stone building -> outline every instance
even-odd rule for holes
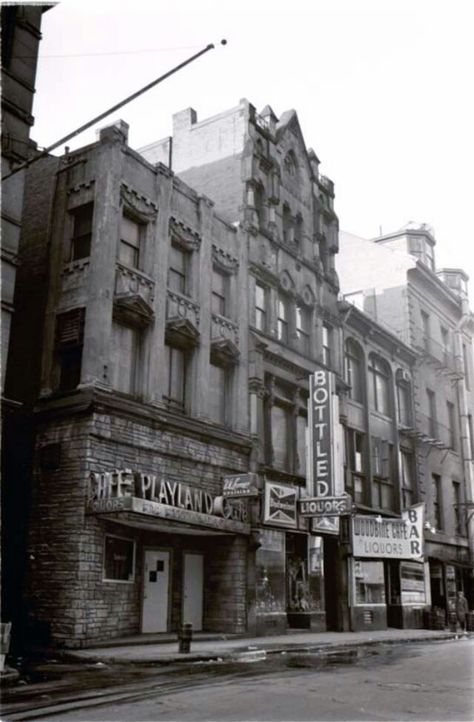
[[[279,122],[269,107],[260,116],[246,100],[238,108],[201,123],[220,182],[211,186],[168,167],[169,154],[179,155],[179,140],[166,141],[166,153],[135,152],[127,144],[127,126],[121,121],[101,131],[98,142],[60,158],[47,158],[29,172],[19,291],[29,289],[14,325],[12,357],[7,376],[8,389],[30,409],[33,442],[26,607],[30,633],[70,646],[140,632],[176,630],[184,620],[205,631],[267,633],[294,627],[339,628],[336,573],[324,584],[323,567],[339,569],[342,551],[333,530],[310,528],[310,522],[297,516],[297,502],[305,487],[308,379],[317,367],[336,372],[342,384],[341,322],[337,306],[338,283],[334,267],[338,229],[332,182],[320,175],[316,154],[306,149],[295,111],[284,114]],[[224,478],[247,474],[251,498],[223,497]],[[28,496],[28,482],[16,498],[16,514]],[[201,153],[202,178],[212,177]],[[184,112],[178,126],[195,117],[193,111]],[[205,146],[197,133],[196,148]]]
[[[260,525],[255,563],[255,580],[248,583],[255,589],[255,602],[249,610],[249,619],[260,634],[285,630],[287,626],[336,629],[342,628],[337,599],[342,569],[338,536],[324,528],[312,533],[307,519],[298,519],[296,502],[306,485],[306,443],[308,379],[317,367],[335,372],[342,381],[341,329],[337,305],[338,284],[334,260],[338,247],[338,221],[334,211],[334,188],[331,181],[319,173],[319,161],[314,151],[306,147],[295,110],[286,112],[278,119],[268,105],[260,114],[243,98],[237,107],[198,122],[196,111],[190,108],[173,116],[173,136],[139,150],[149,161],[169,163],[180,178],[215,200],[217,210],[230,223],[245,230],[248,238],[249,356],[250,431],[253,445],[250,470],[258,475],[261,500],[256,512]],[[278,503],[284,502],[292,511],[278,513]],[[333,571],[323,581],[324,565]]]
[[[341,394],[341,420],[344,426],[345,448],[345,488],[354,501],[352,528],[345,531],[349,537],[355,526],[371,522],[375,543],[370,543],[368,534],[363,546],[352,536],[348,551],[349,582],[347,598],[341,602],[348,606],[349,627],[354,630],[393,627],[423,627],[423,611],[428,608],[430,596],[428,570],[422,554],[421,529],[419,543],[415,546],[413,558],[407,558],[391,538],[381,550],[376,545],[383,538],[383,524],[397,525],[405,511],[417,504],[416,483],[417,445],[411,433],[414,423],[413,385],[418,356],[412,348],[401,342],[400,338],[354,305],[342,301],[341,311],[344,315],[344,338],[346,391]]]
[[[31,410],[34,438],[29,523],[27,587],[24,596],[29,638],[49,638],[54,644],[74,646],[133,633],[176,630],[183,620],[192,622],[196,630],[242,633],[247,627],[247,552],[250,536],[249,512],[241,502],[222,500],[222,477],[247,471],[251,449],[248,418],[247,244],[241,240],[241,231],[220,218],[209,199],[193,191],[161,164],[151,165],[127,146],[127,125],[122,122],[102,130],[98,142],[61,158],[50,157],[33,165],[28,175],[18,292],[27,294],[16,319],[7,382],[10,393]],[[18,488],[16,514],[24,513],[28,495]]]
[[[469,309],[466,274],[460,269],[437,269],[435,262],[435,239],[429,226],[411,224],[400,231],[370,241],[341,232],[341,250],[338,260],[338,270],[346,299],[355,304],[376,320],[385,324],[406,344],[418,353],[413,375],[414,417],[403,422],[403,438],[411,438],[416,450],[416,459],[414,500],[426,504],[427,520],[425,527],[425,555],[429,563],[431,604],[447,614],[454,609],[456,590],[464,590],[473,606],[472,573],[474,557],[474,508],[472,415],[474,410],[472,344],[474,330],[473,317]],[[356,262],[363,256],[364,264]]]

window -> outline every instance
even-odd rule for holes
[[[1,52],[1,63],[3,68],[8,69],[10,66],[15,35],[17,7],[13,6],[3,6],[1,9],[1,29],[2,33]]]
[[[300,305],[298,305],[296,309],[296,328],[299,350],[305,354],[309,354],[310,348],[310,338],[311,318],[311,314],[310,310]]]
[[[256,186],[254,193],[254,198],[255,208],[257,215],[259,227],[260,229],[264,229],[266,224],[266,218],[265,195],[263,187],[261,184]]]
[[[443,360],[445,364],[449,362],[449,355],[450,357],[449,348],[449,332],[447,328],[441,327],[440,332],[441,330],[442,352],[443,356]]]
[[[167,372],[166,398],[170,405],[182,410],[184,409],[186,388],[186,354],[184,350],[169,345],[165,345],[166,362]]]
[[[371,405],[378,412],[387,416],[390,415],[390,399],[389,384],[390,372],[387,364],[372,353],[369,358],[369,397]]]
[[[255,288],[255,325],[258,330],[263,331],[267,331],[267,289],[263,285],[256,281]]]
[[[365,475],[364,452],[364,435],[353,429],[347,429],[346,434],[346,464],[347,470],[346,485],[348,493],[352,496],[355,503],[365,504]]]
[[[404,561],[400,563],[400,579],[401,605],[425,605],[427,602],[427,591],[426,587],[428,581],[425,576],[424,569],[424,564],[419,562],[414,562]]]
[[[56,351],[59,364],[59,381],[58,386],[60,391],[67,391],[75,389],[80,382],[81,374],[83,341],[85,314],[85,309],[81,308],[57,315],[56,324]]]
[[[138,387],[138,379],[141,339],[141,332],[136,328],[124,325],[114,321],[112,327],[112,358],[114,363],[112,377],[112,387],[123,393],[132,394],[136,394]]]
[[[322,341],[323,359],[323,363],[327,366],[331,366],[331,349],[332,333],[332,329],[328,325],[324,324],[322,328]]]
[[[427,394],[428,412],[428,432],[432,438],[437,438],[437,418],[436,401],[435,392],[430,389],[425,390]]]
[[[425,350],[429,352],[431,344],[430,321],[430,316],[425,312],[421,310],[422,334],[422,345]]]
[[[411,406],[411,392],[409,383],[401,380],[397,381],[397,398],[398,420],[400,424],[407,427],[411,426],[412,421]]]
[[[303,222],[302,218],[299,214],[295,219],[294,228],[294,242],[300,247],[303,239]]]
[[[463,535],[462,512],[460,488],[460,483],[456,481],[452,481],[453,499],[454,520],[455,524],[455,534],[459,536]]]
[[[425,244],[425,256],[424,260],[427,266],[433,271],[435,270],[434,255],[434,251],[433,247],[430,243],[426,241]]]
[[[104,560],[104,566],[103,577],[104,581],[127,582],[134,582],[135,560],[135,541],[111,535],[105,535]]]
[[[124,214],[121,220],[121,227],[119,251],[119,261],[128,266],[134,268],[138,268],[140,259],[140,245],[141,225]]]
[[[356,605],[385,605],[385,589],[384,566],[383,561],[369,561],[353,559],[353,582],[354,596],[353,603]]]
[[[402,450],[400,455],[401,465],[401,476],[402,498],[402,503],[403,509],[407,509],[413,505],[414,499],[415,478],[414,471],[414,458],[413,454]]]
[[[468,414],[468,420],[469,438],[471,449],[471,459],[474,452],[474,431],[473,427],[472,414]]]
[[[441,530],[443,529],[443,519],[442,500],[441,477],[436,474],[432,474],[432,494],[433,516],[433,521],[436,529]]]
[[[296,432],[297,430],[297,473],[302,476],[306,476],[306,464],[307,442],[307,418],[302,415],[298,415],[296,420],[297,422]]]
[[[209,414],[211,419],[217,423],[224,424],[226,420],[226,398],[227,376],[227,372],[225,368],[211,363],[210,366],[208,395],[209,401]]]
[[[212,277],[212,295],[211,306],[212,312],[222,316],[229,316],[228,299],[228,291],[229,279],[228,275],[215,268],[214,267]]]
[[[289,409],[283,406],[274,404],[271,409],[271,432],[273,455],[273,462],[274,466],[282,469],[289,470],[290,466],[289,452],[289,448],[288,444],[290,429],[291,428],[289,414]]]
[[[394,506],[393,481],[393,445],[384,440],[373,437],[372,442],[373,476],[373,497],[374,506],[378,508],[392,510]]]
[[[464,372],[465,382],[466,387],[469,391],[470,385],[470,372],[469,355],[467,346],[464,344],[462,345],[463,355]]]
[[[456,428],[455,411],[455,407],[453,403],[448,401],[447,404],[448,431],[448,445],[452,450],[456,450]]]
[[[289,313],[289,302],[287,297],[282,294],[278,294],[277,311],[277,335],[279,340],[285,343],[288,343],[289,337],[288,331]]]
[[[171,245],[170,252],[168,275],[168,288],[173,291],[177,292],[184,295],[188,295],[188,253],[181,248],[175,245]]]
[[[350,387],[349,392],[349,398],[362,404],[363,400],[363,390],[364,386],[363,371],[363,353],[361,347],[353,339],[348,339],[346,343],[346,380]]]
[[[286,203],[283,207],[282,218],[283,236],[283,240],[286,244],[293,241],[293,225],[291,213],[290,209]]]
[[[73,218],[73,228],[71,242],[71,261],[74,261],[89,257],[90,255],[92,232],[93,210],[93,203],[91,202],[77,208],[71,211]]]

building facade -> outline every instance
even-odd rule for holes
[[[425,555],[429,563],[432,607],[442,610],[446,620],[455,607],[456,591],[463,590],[472,606],[473,532],[473,505],[472,416],[474,405],[472,391],[473,364],[472,357],[473,317],[469,309],[466,274],[458,269],[437,270],[435,263],[435,239],[429,227],[411,225],[398,232],[369,241],[342,233],[338,268],[346,299],[362,308],[375,319],[387,325],[404,343],[417,352],[413,378],[414,416],[412,420],[406,419],[402,434],[415,445],[417,459],[415,500],[425,503],[427,516],[425,527]],[[355,261],[363,253],[366,263],[355,268]]]

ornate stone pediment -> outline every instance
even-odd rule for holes
[[[229,339],[222,338],[211,341],[211,362],[224,366],[235,365],[238,361],[240,353],[236,345]]]
[[[178,317],[168,319],[166,325],[166,342],[174,346],[185,349],[194,347],[199,344],[200,335],[198,330],[190,320],[186,318],[179,318]]]
[[[121,296],[115,296],[113,314],[114,318],[121,323],[141,328],[148,326],[154,320],[154,313],[152,308],[140,294],[128,294]]]
[[[131,215],[144,223],[155,220],[158,212],[158,206],[152,201],[131,188],[127,184],[122,184],[120,190],[121,202]]]
[[[190,252],[198,249],[201,243],[201,238],[199,234],[188,226],[187,226],[182,222],[173,217],[170,217],[169,224],[169,229],[172,240],[172,242],[178,244],[186,250]]]
[[[236,273],[239,264],[238,260],[230,254],[214,245],[212,247],[212,259],[214,264],[223,271],[229,274]]]

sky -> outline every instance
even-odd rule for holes
[[[32,135],[40,147],[46,147],[213,42],[216,48],[68,144],[73,149],[96,140],[95,129],[122,117],[130,126],[129,144],[136,149],[172,133],[172,113],[193,106],[200,121],[237,105],[244,96],[259,110],[269,103],[279,118],[286,109],[296,109],[308,149],[313,147],[321,161],[321,172],[335,181],[336,207],[341,229],[367,238],[399,229],[410,221],[429,224],[435,230],[437,267],[461,267],[470,275],[471,307],[474,294],[474,245],[472,217],[474,153],[474,111],[473,88],[474,52],[474,3],[467,0],[236,0],[120,0],[63,0],[43,16]]]

